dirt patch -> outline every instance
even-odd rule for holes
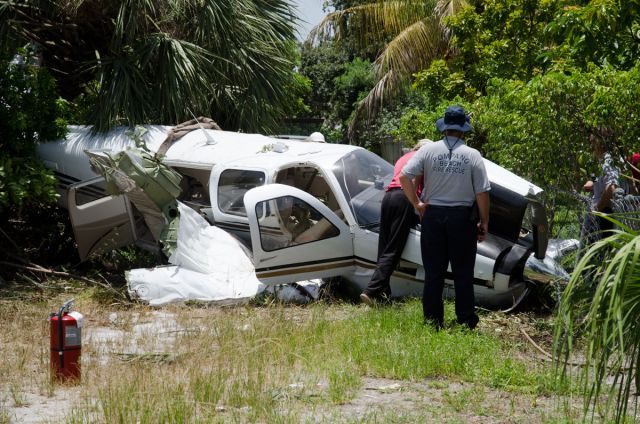
[[[95,377],[90,370],[106,366],[122,367],[122,360],[142,355],[144,360],[172,361],[170,357],[150,354],[161,353],[178,338],[191,332],[213,331],[206,326],[213,319],[233,320],[236,330],[251,332],[250,326],[274,313],[284,315],[287,321],[299,324],[312,319],[313,308],[287,307],[241,306],[228,313],[227,308],[213,307],[172,306],[160,309],[153,309],[136,306],[129,309],[110,309],[87,302],[77,308],[84,312],[87,320],[83,336],[83,362],[87,371],[80,386],[48,385],[43,377],[48,352],[46,324],[34,324],[26,333],[35,335],[20,340],[19,350],[21,355],[41,358],[30,362],[7,386],[0,386],[0,423],[42,423],[63,422],[74,408],[92,401],[86,394],[91,379]],[[484,385],[442,378],[413,381],[378,378],[366,375],[346,402],[337,404],[328,401],[329,384],[323,381],[312,387],[304,387],[304,383],[291,383],[273,396],[282,396],[281,408],[288,408],[287,398],[295,399],[298,409],[308,401],[300,401],[298,394],[311,397],[302,418],[310,422],[416,422],[513,423],[579,420],[582,406],[579,399],[560,399],[514,390],[497,389]],[[544,350],[551,347],[550,318],[528,313],[512,314],[484,313],[478,331],[495,334],[517,348],[522,359],[538,367],[544,360],[544,355],[526,339],[525,332]],[[331,306],[331,319],[345,319],[362,311],[359,306],[349,305],[339,307]],[[23,332],[16,326],[0,336],[0,346]],[[52,308],[42,307],[31,311],[25,322],[43,321],[41,312]],[[220,415],[234,417],[233,412],[226,406],[220,406]],[[305,381],[304,375],[300,375],[300,381]],[[0,348],[2,354],[8,353]]]
[[[387,421],[394,417],[397,421],[419,419],[423,422],[508,423],[543,422],[550,419],[570,416],[579,417],[581,405],[574,401],[573,405],[561,407],[559,399],[507,392],[461,382],[455,382],[444,380],[429,380],[415,383],[398,380],[375,378],[364,378],[362,387],[353,399],[347,403],[330,407],[324,407],[322,411],[313,410],[308,418],[310,422],[350,421],[371,422],[382,420]],[[52,397],[34,393],[22,393],[21,405],[5,406],[5,416],[9,419],[8,423],[23,424],[36,424],[58,422],[64,422],[64,417],[70,412],[79,394],[80,388],[61,386],[54,389]],[[9,394],[5,393],[2,398],[7,398]]]
[[[490,389],[484,386],[441,379],[428,380],[414,383],[405,381],[374,378],[366,378],[363,382],[363,388],[352,401],[340,407],[341,414],[358,419],[372,420],[378,418],[403,417],[407,419],[420,417],[432,422],[497,423],[510,423],[541,422],[554,416],[558,417],[558,411],[564,411],[558,404],[558,399]],[[573,404],[569,415],[578,415],[580,404]]]
[[[5,402],[9,402],[9,406],[5,406],[4,414],[9,423],[24,424],[35,424],[55,422],[59,423],[64,422],[64,417],[70,412],[74,402],[78,397],[80,388],[59,387],[53,391],[52,396],[29,392],[24,392],[19,394],[17,400],[10,392],[5,392],[0,395],[2,399],[6,399]],[[0,422],[2,422],[2,414],[0,414]]]

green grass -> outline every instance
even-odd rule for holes
[[[343,355],[356,365],[364,374],[379,377],[416,381],[427,378],[446,377],[480,384],[495,388],[534,393],[547,393],[558,391],[553,382],[549,380],[550,374],[546,369],[533,370],[525,363],[514,356],[514,351],[499,338],[480,332],[472,332],[457,326],[438,332],[422,324],[420,303],[415,301],[395,307],[373,310],[352,319],[339,324]],[[447,316],[453,318],[452,307],[448,305]]]
[[[81,389],[81,396],[63,421],[74,423],[101,422],[117,423],[280,422],[465,422],[472,417],[487,417],[486,422],[505,420],[513,412],[500,396],[512,399],[521,410],[538,397],[566,395],[566,389],[556,384],[549,364],[522,359],[523,345],[489,327],[490,317],[475,333],[452,325],[439,333],[422,324],[421,304],[415,300],[380,308],[368,308],[361,305],[319,303],[305,307],[274,304],[264,307],[251,306],[228,308],[167,307],[162,311],[173,315],[160,319],[147,307],[135,306],[115,310],[94,303],[91,296],[78,296],[77,309],[85,314],[86,322]],[[19,346],[20,354],[0,363],[0,369],[12,384],[30,378],[41,393],[56,394],[46,375],[48,348],[37,347],[46,341],[46,326],[39,322],[55,301],[50,304],[17,305],[31,326],[26,331],[15,324],[6,335],[6,339],[21,337],[28,342]],[[152,331],[138,336],[136,352],[131,352],[130,342],[137,319],[150,323],[159,319],[176,321],[185,331]],[[99,342],[85,338],[97,327],[106,327],[123,333],[114,340]],[[16,307],[15,303],[0,302],[0,318],[10,316]],[[390,400],[390,404],[366,403],[371,395]],[[390,389],[364,388],[365,384],[390,385],[384,382],[394,382]],[[496,315],[495,319],[508,326],[511,318]],[[447,320],[453,320],[452,305],[446,304]],[[20,393],[8,393],[11,398],[20,399]],[[549,413],[553,418],[557,412],[553,407]],[[173,338],[165,341],[168,332]]]

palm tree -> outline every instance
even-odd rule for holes
[[[606,422],[612,408],[615,409],[613,416],[615,422],[625,422],[629,399],[637,403],[637,396],[630,396],[640,391],[640,293],[640,233],[618,221],[609,217],[619,228],[614,234],[592,244],[578,263],[562,296],[558,312],[554,339],[558,373],[563,377],[571,377],[572,358],[580,345],[584,344],[584,366],[580,372],[580,389],[585,397],[584,414],[588,413],[589,407],[593,405],[592,414],[597,410]],[[637,217],[625,218],[626,223],[638,221]],[[611,395],[602,404],[601,394]]]
[[[308,39],[312,42],[334,39],[338,40],[350,33],[363,45],[373,42],[386,41],[383,49],[376,59],[374,65],[377,84],[359,104],[349,129],[350,137],[354,132],[355,127],[359,122],[373,117],[386,100],[393,97],[404,83],[408,82],[414,73],[426,68],[434,59],[446,58],[455,53],[451,42],[451,33],[445,24],[445,18],[452,16],[470,4],[467,0],[381,0],[354,6],[328,14],[311,32]]]
[[[57,0],[0,2],[0,36],[3,49],[27,43],[37,46],[42,57],[42,65],[48,68],[57,79],[60,93],[67,99],[74,99],[90,81],[98,81],[99,90],[94,110],[95,124],[102,130],[117,122],[125,122],[131,125],[148,122],[175,123],[192,118],[192,114],[212,116],[225,129],[263,130],[274,126],[283,110],[291,103],[291,91],[284,88],[293,83],[293,55],[295,51],[295,23],[297,19],[287,0]]]

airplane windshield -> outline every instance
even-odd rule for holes
[[[342,191],[349,204],[357,222],[360,227],[378,231],[380,219],[381,203],[385,193],[384,189],[391,181],[393,174],[393,166],[378,156],[363,149],[350,152],[334,163],[332,171],[339,182]]]

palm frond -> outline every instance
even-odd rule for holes
[[[396,93],[401,82],[393,70],[389,70],[386,74],[381,77],[373,88],[358,104],[355,110],[351,121],[349,124],[347,136],[352,143],[356,140],[357,132],[361,125],[368,122],[377,114],[379,109],[385,102],[386,96],[393,97]]]
[[[640,376],[637,371],[640,347],[640,252],[640,235],[628,227],[592,244],[578,263],[563,294],[558,312],[556,330],[554,338],[558,373],[563,377],[571,377],[567,364],[574,353],[580,340],[585,340],[584,356],[586,365],[580,372],[580,386],[585,396],[585,416],[592,406],[598,406],[600,412],[606,415],[615,407],[613,415],[615,422],[624,422],[632,388],[640,386]],[[601,404],[601,394],[608,394],[610,399]],[[606,383],[609,376],[613,376],[613,384]]]
[[[372,90],[357,105],[354,117],[348,127],[348,138],[353,141],[357,131],[357,127],[372,120],[377,114],[386,101],[393,98],[402,84],[408,83],[413,74],[426,67],[433,59],[444,55],[448,48],[448,40],[440,36],[442,29],[438,17],[430,16],[410,26],[390,42],[376,60],[375,69],[378,81]]]
[[[401,78],[408,78],[414,73],[426,67],[436,57],[446,54],[448,42],[441,37],[442,29],[437,18],[432,16],[419,21],[408,27],[390,42],[376,60],[375,64],[378,75],[384,75],[391,69]]]
[[[470,6],[469,1],[465,0],[438,0],[438,1],[434,9],[434,16],[438,18],[442,29],[442,36],[447,40],[449,40],[451,36],[451,30],[446,26],[445,22],[446,18],[454,16],[460,12],[465,8]]]
[[[58,6],[54,2],[45,0],[40,1],[24,2],[12,2],[6,1],[0,2],[0,32],[3,36],[0,40],[1,45],[4,47],[7,42],[19,40],[23,44],[30,42],[38,45],[42,45],[48,42],[55,44],[52,34],[69,24],[61,20]],[[32,25],[37,21],[40,25]]]
[[[435,10],[435,15],[439,17],[441,20],[447,17],[455,15],[470,5],[469,1],[465,0],[438,0],[434,10]]]
[[[391,38],[375,61],[375,66],[378,82],[370,92],[358,105],[348,130],[350,141],[357,132],[356,128],[362,123],[372,120],[378,112],[384,101],[392,98],[401,84],[409,81],[414,73],[427,67],[433,59],[445,57],[451,53],[449,42],[450,32],[445,24],[445,19],[456,14],[469,5],[468,0],[407,1],[377,1],[348,8],[328,14],[319,25],[312,30],[309,37],[310,42],[319,42],[331,39],[338,39],[347,34],[355,34],[361,46],[374,41],[385,41]]]
[[[158,18],[157,0],[124,0],[120,2],[114,22],[114,26],[112,44],[113,48],[117,49],[131,44],[140,34],[150,31],[158,31],[156,22]]]
[[[209,98],[208,112],[202,112],[213,116],[225,128],[252,130],[257,131],[274,127],[280,112],[288,101],[289,93],[281,89],[293,79],[292,46],[295,38],[294,25],[296,18],[290,5],[285,1],[256,0],[241,2],[230,0],[210,0],[204,1],[183,0],[175,3],[170,15],[176,26],[182,30],[181,36],[206,49],[215,56],[210,65],[212,74],[207,90]]]
[[[99,98],[95,107],[96,125],[102,130],[117,122],[140,123],[159,120],[171,124],[191,117],[187,109],[210,116],[234,129],[255,130],[274,126],[290,101],[291,93],[284,89],[293,79],[292,45],[295,41],[296,18],[288,0],[124,0],[115,2],[108,0],[32,0],[13,2],[0,2],[0,34],[13,34],[1,40],[3,44],[21,45],[31,41],[43,46],[44,66],[53,71],[64,97],[72,101],[82,90],[83,84],[96,79],[101,82]],[[249,111],[239,111],[239,107],[251,107]]]
[[[310,42],[324,41],[333,38],[339,39],[348,33],[356,35],[362,45],[373,40],[377,41],[386,40],[389,36],[394,37],[404,29],[432,13],[435,2],[431,1],[409,0],[399,0],[395,1],[377,1],[344,9],[327,14],[323,20],[310,32],[309,37]]]
[[[149,81],[153,87],[150,96],[154,105],[162,105],[162,109],[156,110],[154,114],[163,122],[174,123],[185,119],[189,114],[188,109],[195,110],[204,110],[208,102],[209,89],[215,69],[210,65],[215,58],[209,51],[189,42],[172,38],[165,34],[153,34],[144,39],[135,53],[140,57],[140,66],[148,76]],[[224,75],[216,75],[219,81],[224,81]]]
[[[95,107],[95,114],[96,126],[98,130],[105,130],[124,117],[130,125],[148,122],[145,117],[149,116],[145,106],[150,104],[150,89],[147,79],[139,65],[137,58],[132,56],[116,58],[104,58],[101,62],[101,85],[97,103]]]

